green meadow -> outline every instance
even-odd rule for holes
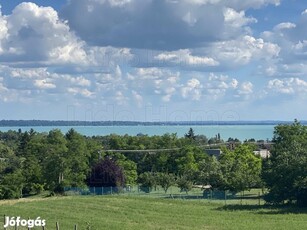
[[[299,230],[306,229],[307,223],[307,209],[298,209],[294,207],[275,207],[245,203],[241,205],[240,202],[225,205],[223,201],[210,201],[202,199],[178,199],[149,197],[114,195],[108,196],[69,196],[45,198],[35,198],[4,201],[0,201],[0,214],[10,216],[20,216],[25,219],[29,218],[34,219],[39,216],[47,222],[46,229],[55,229],[56,222],[59,223],[60,229],[65,230],[74,229],[74,225],[77,224],[79,230],[126,229],[132,230],[139,229],[212,229],[216,230],[223,229],[227,230],[250,229],[279,229],[284,229]]]

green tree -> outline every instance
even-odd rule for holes
[[[140,174],[138,178],[138,182],[140,183],[140,189],[145,192],[148,193],[150,193],[154,187],[156,187],[158,183],[156,175],[150,172],[145,172],[141,174]]]
[[[0,199],[13,199],[20,198],[22,195],[22,190],[24,182],[24,178],[20,169],[16,169],[18,170],[8,173],[4,174],[0,180]]]
[[[233,151],[227,150],[226,148],[224,149],[220,159],[221,169],[223,175],[224,181],[223,179],[223,184],[224,189],[233,191],[237,192],[246,190],[256,186],[260,183],[261,167],[261,161],[260,157],[255,155],[251,146],[247,145],[240,145]]]
[[[186,192],[187,195],[188,193],[192,188],[193,184],[193,182],[189,180],[188,176],[184,175],[179,177],[178,177],[176,181],[177,186],[179,187],[181,192]]]
[[[175,181],[175,176],[173,174],[167,173],[159,173],[155,176],[157,176],[157,180],[159,185],[162,187],[165,192],[166,193],[169,188],[174,185],[175,185],[176,179]]]
[[[88,175],[90,170],[89,165],[89,158],[90,154],[88,151],[85,139],[81,134],[77,133],[74,129],[70,129],[66,134],[67,146],[66,162],[65,167],[67,168],[66,183],[73,187],[85,187],[85,181]]]
[[[307,206],[307,127],[302,125],[296,120],[295,120],[293,124],[287,124],[279,125],[275,127],[273,140],[274,144],[271,153],[271,157],[264,163],[263,178],[269,191],[268,195],[265,198],[267,202],[274,203],[281,203],[286,201],[291,202],[296,202],[300,205]]]
[[[224,179],[223,174],[220,163],[215,156],[212,156],[200,162],[200,171],[198,179],[199,183],[203,185],[211,185],[213,189],[217,189],[223,186],[224,184]]]
[[[24,195],[28,195],[40,193],[43,189],[44,185],[43,174],[43,170],[42,166],[46,156],[45,154],[44,147],[46,143],[46,139],[45,135],[34,132],[34,130],[30,130],[30,133],[26,132],[21,136],[21,140],[19,143],[18,153],[20,157],[24,158],[22,165],[22,174],[25,179],[24,183],[23,192]]]
[[[174,171],[172,172],[181,175],[186,175],[188,176],[190,180],[194,180],[196,175],[199,171],[199,162],[200,162],[208,157],[201,148],[195,146],[189,145],[180,150],[177,154],[174,155],[175,159],[174,158],[175,166],[176,166]]]
[[[69,172],[67,156],[67,142],[64,136],[59,129],[54,130],[50,131],[46,139],[46,143],[45,148],[46,157],[44,161],[44,177],[46,184],[47,189],[52,190],[50,191],[60,192],[60,193],[64,191],[64,186],[68,185],[66,178]]]
[[[2,143],[0,141],[0,199],[9,199],[20,198],[22,194],[22,190],[24,185],[24,176],[23,178],[21,167],[22,169],[22,164],[24,160],[25,159],[21,157],[17,157],[11,149]]]
[[[190,140],[192,142],[194,142],[196,138],[195,133],[194,135],[194,131],[191,127],[188,132],[189,133],[187,133],[183,136],[186,136],[184,137]]]
[[[132,185],[136,184],[137,178],[137,164],[134,162],[128,159],[127,158],[127,157],[122,154],[118,153],[111,153],[106,156],[113,158],[111,159],[115,159],[117,163],[123,170],[125,181],[126,185]]]

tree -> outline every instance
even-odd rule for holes
[[[24,185],[24,176],[23,178],[21,167],[22,169],[22,164],[24,160],[24,158],[18,158],[11,149],[0,142],[0,195],[0,199],[11,199],[20,198],[22,194],[22,190]]]
[[[223,186],[224,182],[224,179],[223,174],[221,169],[221,165],[220,163],[215,156],[211,156],[213,157],[208,157],[208,158],[200,162],[199,169],[200,167],[200,171],[198,179],[199,182],[204,185],[211,185],[213,189],[217,189]]]
[[[22,194],[22,191],[24,180],[22,173],[22,172],[19,168],[18,170],[6,174],[1,178],[0,189],[0,199],[13,199],[20,198]]]
[[[223,189],[232,191],[236,192],[243,191],[247,189],[251,189],[260,183],[261,165],[261,161],[260,157],[255,155],[251,146],[243,144],[239,146],[233,151],[227,150],[226,148],[224,149],[220,159],[221,169],[223,176]]]
[[[46,139],[45,135],[40,134],[30,130],[29,135],[26,131],[25,134],[21,136],[21,140],[19,144],[19,156],[24,158],[22,165],[22,174],[25,179],[22,194],[27,195],[37,194],[44,190],[43,170],[42,166],[46,156],[45,154],[44,147],[46,144]]]
[[[161,186],[165,192],[166,193],[169,188],[173,185],[175,185],[175,176],[173,174],[167,173],[158,173],[157,176],[158,184],[161,185]]]
[[[67,142],[64,136],[60,130],[56,129],[50,131],[46,139],[45,151],[46,157],[44,161],[44,178],[46,183],[47,189],[55,192],[62,193],[64,192],[64,187],[70,184],[66,181],[66,177],[69,171],[67,160]]]
[[[89,172],[89,158],[90,154],[88,151],[86,144],[85,139],[81,134],[77,133],[74,129],[70,129],[65,136],[67,143],[67,153],[66,166],[67,168],[66,183],[73,187],[85,187],[85,181]]]
[[[132,185],[136,183],[137,177],[137,165],[136,163],[132,161],[127,159],[127,157],[122,154],[118,153],[111,153],[106,156],[111,158],[116,160],[117,164],[123,169],[124,177],[126,185]]]
[[[186,136],[184,137],[190,140],[191,141],[195,141],[196,137],[194,133],[194,131],[191,127],[188,132],[189,133],[187,133],[183,136]]]
[[[87,185],[90,187],[120,187],[124,186],[125,183],[124,178],[124,174],[122,169],[117,163],[117,162],[109,157],[106,157],[106,158],[100,161],[95,165],[92,168],[90,175],[87,180]]]
[[[177,186],[179,187],[181,192],[186,192],[187,195],[188,193],[192,188],[193,184],[193,182],[189,180],[187,176],[183,175],[183,176],[178,177],[176,181]]]
[[[269,191],[268,195],[265,197],[266,201],[270,203],[295,202],[300,205],[307,206],[307,127],[302,125],[296,120],[295,120],[293,124],[287,124],[279,125],[275,127],[273,140],[274,144],[271,153],[271,157],[264,163],[263,174],[262,176]]]
[[[149,172],[145,172],[141,174],[140,174],[138,178],[138,182],[140,183],[140,189],[145,192],[147,193],[151,192],[153,187],[156,187],[158,182],[157,183],[157,178],[153,173]]]
[[[189,145],[180,150],[178,154],[174,155],[175,159],[174,158],[176,168],[173,172],[178,174],[179,175],[184,175],[188,176],[190,180],[193,180],[195,176],[199,171],[199,162],[200,162],[208,157],[201,148],[195,146]]]

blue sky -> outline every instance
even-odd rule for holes
[[[307,2],[303,0],[251,0],[247,1],[229,0],[89,0],[60,1],[44,0],[30,2],[1,0],[0,31],[0,119],[38,119],[61,120],[126,120],[139,121],[242,120],[307,120],[307,21]]]

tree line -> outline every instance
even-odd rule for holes
[[[59,130],[52,130],[48,133],[38,133],[33,130],[24,132],[16,131],[0,132],[0,199],[8,199],[37,194],[45,190],[55,193],[63,193],[65,187],[74,187],[83,188],[94,186],[120,187],[137,184],[146,192],[150,192],[159,185],[166,191],[171,185],[176,185],[184,192],[189,192],[193,185],[210,185],[215,190],[226,190],[237,192],[257,187],[267,188],[270,192],[265,196],[266,202],[273,203],[294,202],[306,207],[307,187],[307,128],[296,121],[292,124],[282,124],[275,127],[271,157],[262,159],[254,154],[256,146],[250,143],[238,143],[233,151],[222,146],[222,153],[219,157],[206,155],[206,150],[201,146],[210,143],[223,143],[219,135],[209,139],[203,135],[195,135],[193,129],[189,130],[185,136],[180,138],[175,134],[165,134],[161,136],[155,136],[139,135],[135,136],[123,135],[94,136],[90,137],[84,136],[72,129],[64,134]],[[146,152],[119,152],[105,151],[112,150],[129,150],[168,149],[168,151]]]

